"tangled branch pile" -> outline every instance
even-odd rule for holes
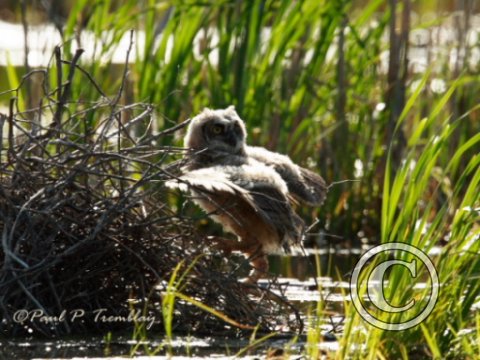
[[[98,311],[114,320],[125,319],[135,310],[153,316],[157,330],[164,330],[165,296],[175,296],[174,328],[184,332],[238,333],[238,326],[246,328],[259,324],[261,329],[268,330],[282,326],[297,331],[302,324],[288,303],[274,297],[270,291],[257,289],[255,298],[249,295],[245,285],[237,281],[235,275],[220,269],[218,257],[207,254],[202,237],[196,233],[194,221],[187,216],[179,217],[173,209],[174,198],[163,187],[162,182],[173,177],[167,166],[182,149],[157,145],[183,126],[178,126],[156,133],[152,130],[153,108],[148,104],[120,105],[127,79],[126,70],[118,93],[112,98],[105,96],[90,74],[77,64],[81,52],[77,52],[72,61],[63,60],[57,48],[56,65],[44,70],[35,70],[24,77],[22,84],[34,77],[41,77],[43,92],[39,105],[19,112],[16,99],[12,97],[8,114],[0,114],[2,141],[0,157],[0,213],[1,235],[0,264],[0,326],[2,335],[56,335],[109,330],[124,330],[135,325],[132,321],[99,321]],[[82,82],[99,96],[97,102],[72,98],[72,79],[82,76]],[[202,308],[193,299],[223,314],[223,319]],[[60,85],[50,90],[48,80],[56,76]],[[85,312],[74,320],[71,315],[76,310]],[[177,279],[169,283],[176,268]]]

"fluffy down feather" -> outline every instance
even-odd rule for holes
[[[193,200],[227,231],[237,234],[238,240],[223,239],[227,252],[237,250],[242,252],[249,258],[254,269],[249,278],[253,283],[268,270],[268,260],[266,254],[284,249],[288,250],[290,245],[299,243],[303,234],[304,223],[295,213],[292,208],[292,199],[314,206],[322,204],[326,195],[327,187],[323,179],[318,175],[293,163],[289,157],[260,148],[247,146],[245,124],[235,111],[234,106],[224,109],[216,110],[206,109],[192,119],[183,142],[189,151],[184,160],[183,174],[165,184],[169,187],[187,191],[195,195]]]

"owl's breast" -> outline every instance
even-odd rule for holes
[[[202,195],[194,200],[213,220],[221,225],[225,231],[233,234],[237,236],[241,246],[246,248],[256,248],[260,245],[264,253],[279,253],[283,252],[282,239],[278,231],[263,215],[260,209],[253,208],[251,201],[241,196],[226,193],[220,194],[216,193],[208,196]]]

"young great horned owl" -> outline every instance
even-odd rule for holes
[[[299,244],[303,233],[304,223],[292,209],[291,203],[294,199],[312,206],[320,206],[326,196],[327,188],[325,182],[320,176],[293,163],[287,156],[272,152],[260,147],[247,146],[245,125],[236,112],[233,105],[223,110],[206,109],[191,120],[183,144],[190,150],[182,174],[178,179],[167,182],[167,186],[190,192],[196,197],[194,201],[227,231],[237,235],[238,240],[221,239],[220,245],[226,252],[239,251],[249,257],[253,269],[248,280],[255,283],[268,270],[267,254],[288,250],[291,245]]]

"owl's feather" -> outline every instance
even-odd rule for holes
[[[289,203],[287,195],[287,188],[280,177],[271,169],[259,163],[255,166],[245,165],[239,167],[233,166],[214,167],[204,168],[187,172],[176,180],[171,180],[166,183],[166,187],[177,188],[182,191],[189,191],[199,198],[195,201],[204,208],[207,200],[210,204],[210,211],[216,214],[215,219],[222,223],[222,219],[217,214],[221,213],[242,226],[242,215],[237,213],[234,209],[240,207],[250,209],[250,216],[258,216],[276,232],[281,241],[280,245],[286,250],[300,242],[304,223],[293,211]],[[277,252],[280,248],[270,245],[270,252]],[[236,233],[230,226],[229,231]]]
[[[323,202],[326,196],[327,190],[326,184],[322,177],[309,170],[294,164],[288,156],[279,154],[260,147],[246,146],[246,152],[248,156],[262,163],[273,167],[275,171],[279,174],[286,183],[289,191],[294,198],[306,204],[313,206],[320,206]]]
[[[168,181],[164,184],[170,188],[176,188],[184,192],[188,191],[192,188],[200,188],[205,192],[224,191],[233,194],[238,193],[244,195],[245,191],[230,181],[225,173],[216,171],[215,167],[200,169],[185,173],[177,179]]]

